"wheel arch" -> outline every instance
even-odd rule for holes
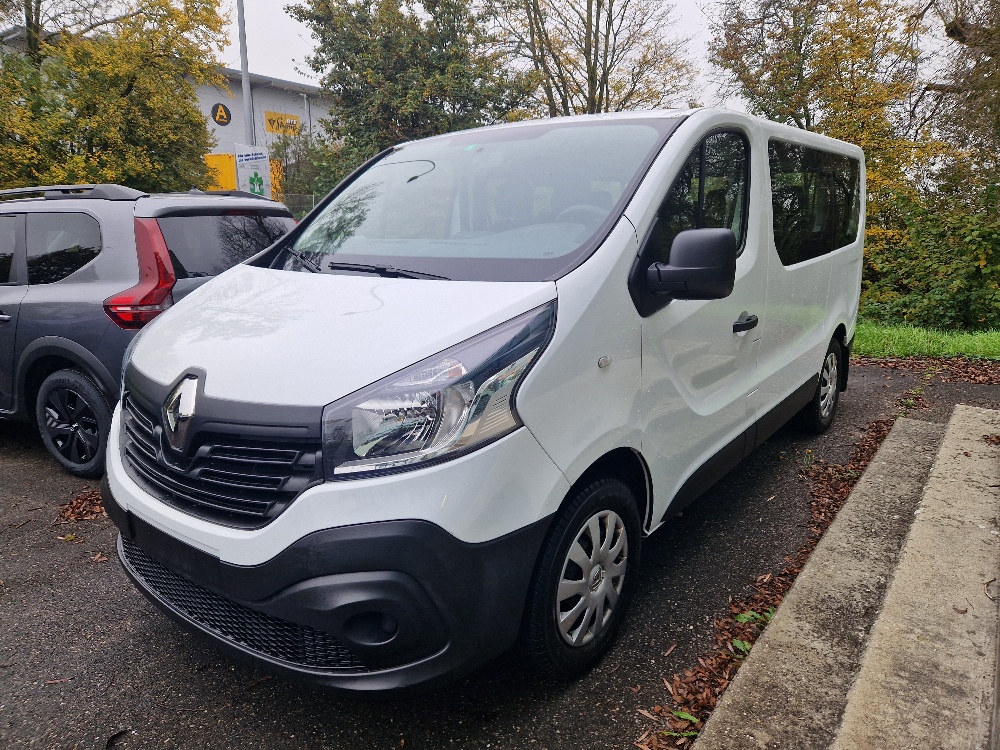
[[[619,479],[629,487],[636,499],[643,530],[649,530],[652,508],[652,485],[649,470],[644,459],[638,451],[632,448],[620,447],[606,453],[591,464],[570,487],[560,509],[573,497],[579,489],[599,477],[609,476]]]
[[[19,362],[17,382],[19,411],[25,414],[29,420],[33,420],[35,400],[42,383],[52,373],[65,369],[79,370],[92,380],[110,405],[114,405],[117,400],[117,380],[93,354],[76,342],[59,337],[42,337],[32,342],[24,351]]]

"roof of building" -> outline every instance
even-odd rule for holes
[[[249,74],[251,86],[255,88],[270,87],[310,95],[319,96],[323,93],[319,87],[307,84],[279,79],[254,73]],[[241,71],[224,67],[219,69],[219,73],[231,81],[241,82]]]

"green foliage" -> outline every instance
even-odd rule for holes
[[[213,144],[194,92],[194,84],[214,79],[217,62],[212,50],[222,47],[224,22],[219,13],[219,0],[188,0],[181,7],[170,0],[138,0],[125,17],[103,24],[100,31],[84,37],[62,32],[55,42],[43,44],[41,61],[14,55],[0,56],[0,187],[60,183],[117,182],[145,191],[185,190],[206,183],[207,169],[203,156]]]
[[[499,49],[468,0],[427,0],[420,6],[405,0],[307,0],[301,5],[288,6],[288,13],[311,28],[318,45],[308,64],[322,76],[321,84],[331,99],[334,118],[326,124],[332,139],[343,144],[332,159],[338,178],[365,159],[399,142],[502,121],[521,108],[534,88],[528,76],[509,70],[507,54]]]
[[[284,178],[282,188],[285,195],[312,195],[318,200],[335,186],[344,170],[350,168],[340,155],[341,146],[333,141],[322,133],[304,133],[294,136],[282,135],[270,144],[270,157],[282,161]]]
[[[752,644],[746,641],[739,639],[734,639],[730,642],[737,653],[737,657],[743,658],[749,654],[752,648]]]
[[[767,611],[760,613],[752,610],[734,615],[734,619],[738,622],[743,623],[768,623],[773,617],[775,610],[772,606]]]
[[[912,326],[884,325],[868,321],[860,321],[857,328],[853,352],[859,356],[880,357],[952,357],[963,356],[992,359],[1000,359],[1000,329],[974,332],[941,331]]]
[[[866,253],[862,308],[864,317],[871,322],[910,324],[928,328],[982,330],[1000,327],[1000,216],[990,190],[970,187],[969,191],[976,200],[969,202],[968,196],[936,194],[919,198],[899,198],[898,209],[902,225],[899,231],[876,230],[869,232]]]
[[[985,41],[995,40],[997,30],[977,22],[956,4],[954,13],[967,19],[960,24],[965,65],[951,68],[952,84],[928,87],[921,79],[923,16],[900,0],[722,0],[718,27],[711,48],[727,78],[727,92],[745,97],[751,111],[860,145],[866,153],[867,226],[862,308],[867,319],[883,323],[913,323],[934,328],[982,329],[1000,326],[1000,222],[998,218],[996,150],[981,148],[988,138],[955,139],[954,111],[929,102],[928,90],[952,91],[965,90],[954,82],[972,75],[977,83],[976,96],[986,102],[985,86],[1000,100],[1000,81],[993,56],[983,52]]]

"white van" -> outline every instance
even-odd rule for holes
[[[107,451],[106,508],[120,529],[119,554],[130,579],[166,614],[235,655],[283,673],[344,690],[390,690],[453,678],[497,656],[519,640],[545,675],[570,675],[591,666],[608,647],[635,584],[642,540],[795,415],[812,431],[829,427],[845,382],[862,278],[864,154],[852,145],[730,111],[700,109],[551,119],[453,133],[392,148],[359,168],[292,232],[262,254],[212,280],[151,323],[126,355],[123,391]]]

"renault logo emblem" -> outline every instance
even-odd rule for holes
[[[164,404],[164,431],[171,446],[178,451],[183,451],[187,442],[187,435],[191,419],[194,416],[198,382],[196,376],[186,376],[173,390]]]

